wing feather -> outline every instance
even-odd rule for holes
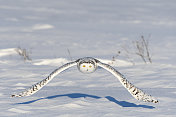
[[[25,91],[21,92],[22,93],[12,95],[12,97],[19,97],[28,96],[32,95],[38,91],[48,83],[57,75],[63,71],[77,64],[76,62],[72,62],[68,63],[62,66],[55,70],[46,78],[39,82],[35,84],[31,87]]]
[[[140,100],[147,102],[159,103],[158,102],[158,100],[157,100],[153,97],[152,96],[145,93],[140,89],[136,87],[131,83],[119,72],[111,66],[107,64],[103,63],[99,61],[98,63],[97,61],[97,65],[105,69],[111,73],[116,77],[118,78],[121,83],[128,91],[135,99]]]

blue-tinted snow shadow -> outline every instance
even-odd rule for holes
[[[18,104],[30,104],[36,102],[40,100],[47,99],[52,99],[60,97],[64,97],[75,98],[83,98],[81,97],[85,98],[88,97],[96,99],[103,98],[98,96],[93,95],[78,93],[72,93],[70,94],[56,95],[52,96],[44,97],[46,98],[41,98],[34,100],[29,101],[20,103],[15,103]]]
[[[114,98],[110,96],[106,96],[105,98],[112,102],[113,102],[123,107],[139,107],[151,109],[155,108],[156,107],[145,105],[138,105],[130,102],[124,101],[119,101]]]
[[[40,98],[35,100],[28,101],[20,103],[15,103],[18,104],[29,104],[45,99],[52,99],[62,97],[66,97],[64,96],[71,98],[83,98],[81,97],[86,98],[88,97],[91,98],[97,99],[104,98],[99,96],[86,94],[80,93],[70,93],[72,94],[67,94],[59,95],[49,96],[44,98]],[[122,107],[139,107],[151,109],[155,108],[156,107],[145,105],[138,105],[130,102],[124,101],[119,101],[114,98],[110,96],[106,96],[105,98],[111,102],[112,102]]]

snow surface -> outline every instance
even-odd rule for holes
[[[116,117],[120,116],[127,117],[176,117],[176,53],[176,13],[176,0],[63,0],[10,0],[0,0],[0,116],[5,117],[9,116],[14,117],[46,117],[50,116],[55,117]],[[153,96],[159,100],[159,104],[148,103],[135,100],[125,89],[115,77],[108,72],[102,69],[98,69],[95,73],[89,74],[83,74],[78,71],[76,67],[71,68],[61,73],[46,86],[41,90],[35,94],[29,97],[17,98],[10,98],[11,94],[20,92],[48,76],[52,71],[65,63],[70,61],[69,50],[73,60],[88,56],[98,58],[103,62],[111,64],[113,66],[126,76],[129,81]],[[124,46],[132,51],[132,41],[139,40],[142,34],[149,42],[149,48],[152,56],[153,64],[144,64],[141,59],[133,54],[129,56],[134,58],[135,66],[125,55]],[[23,48],[28,51],[32,61],[24,62],[22,58],[14,50],[19,47]],[[116,61],[112,62],[112,56],[116,55],[121,50],[121,54],[117,57]]]

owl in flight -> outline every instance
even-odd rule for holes
[[[132,84],[119,72],[111,66],[107,64],[103,63],[96,59],[91,57],[84,57],[86,58],[81,58],[73,62],[71,62],[67,63],[55,70],[46,78],[39,82],[35,84],[31,87],[28,89],[18,94],[15,94],[11,96],[14,97],[19,97],[28,96],[32,95],[38,91],[49,82],[57,75],[63,71],[73,66],[77,65],[78,70],[83,73],[91,73],[93,72],[99,67],[103,68],[113,74],[128,91],[135,99],[140,100],[147,102],[159,103],[158,102],[158,100],[157,100],[153,97],[152,96],[147,94],[140,89],[136,87]]]

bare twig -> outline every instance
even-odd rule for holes
[[[141,57],[142,60],[146,63],[147,63],[147,59],[150,63],[152,63],[151,56],[150,58],[150,53],[148,47],[148,41],[144,39],[144,36],[141,36],[141,40],[133,42],[135,46],[137,52],[136,53],[137,55]]]
[[[148,40],[146,40],[145,41],[144,36],[141,36],[142,39],[144,43],[146,51],[147,57],[150,63],[152,63],[152,62],[149,51],[148,46]]]
[[[69,49],[67,49],[68,54],[71,61],[72,61],[72,57]]]
[[[20,48],[22,47],[18,47],[17,49],[16,47],[16,51],[22,58],[23,56],[24,61],[28,61],[26,60],[31,61],[33,60],[29,57],[29,54],[27,50],[25,49]]]
[[[112,61],[116,61],[115,60],[119,55],[120,57],[121,51],[118,51],[116,55],[112,57]]]
[[[132,56],[133,55],[135,54],[130,50],[132,50],[129,44],[128,45],[124,44],[126,45],[121,45],[121,47],[123,50],[121,52],[123,57],[127,58],[127,60],[133,64],[134,66],[135,64],[134,60]]]

